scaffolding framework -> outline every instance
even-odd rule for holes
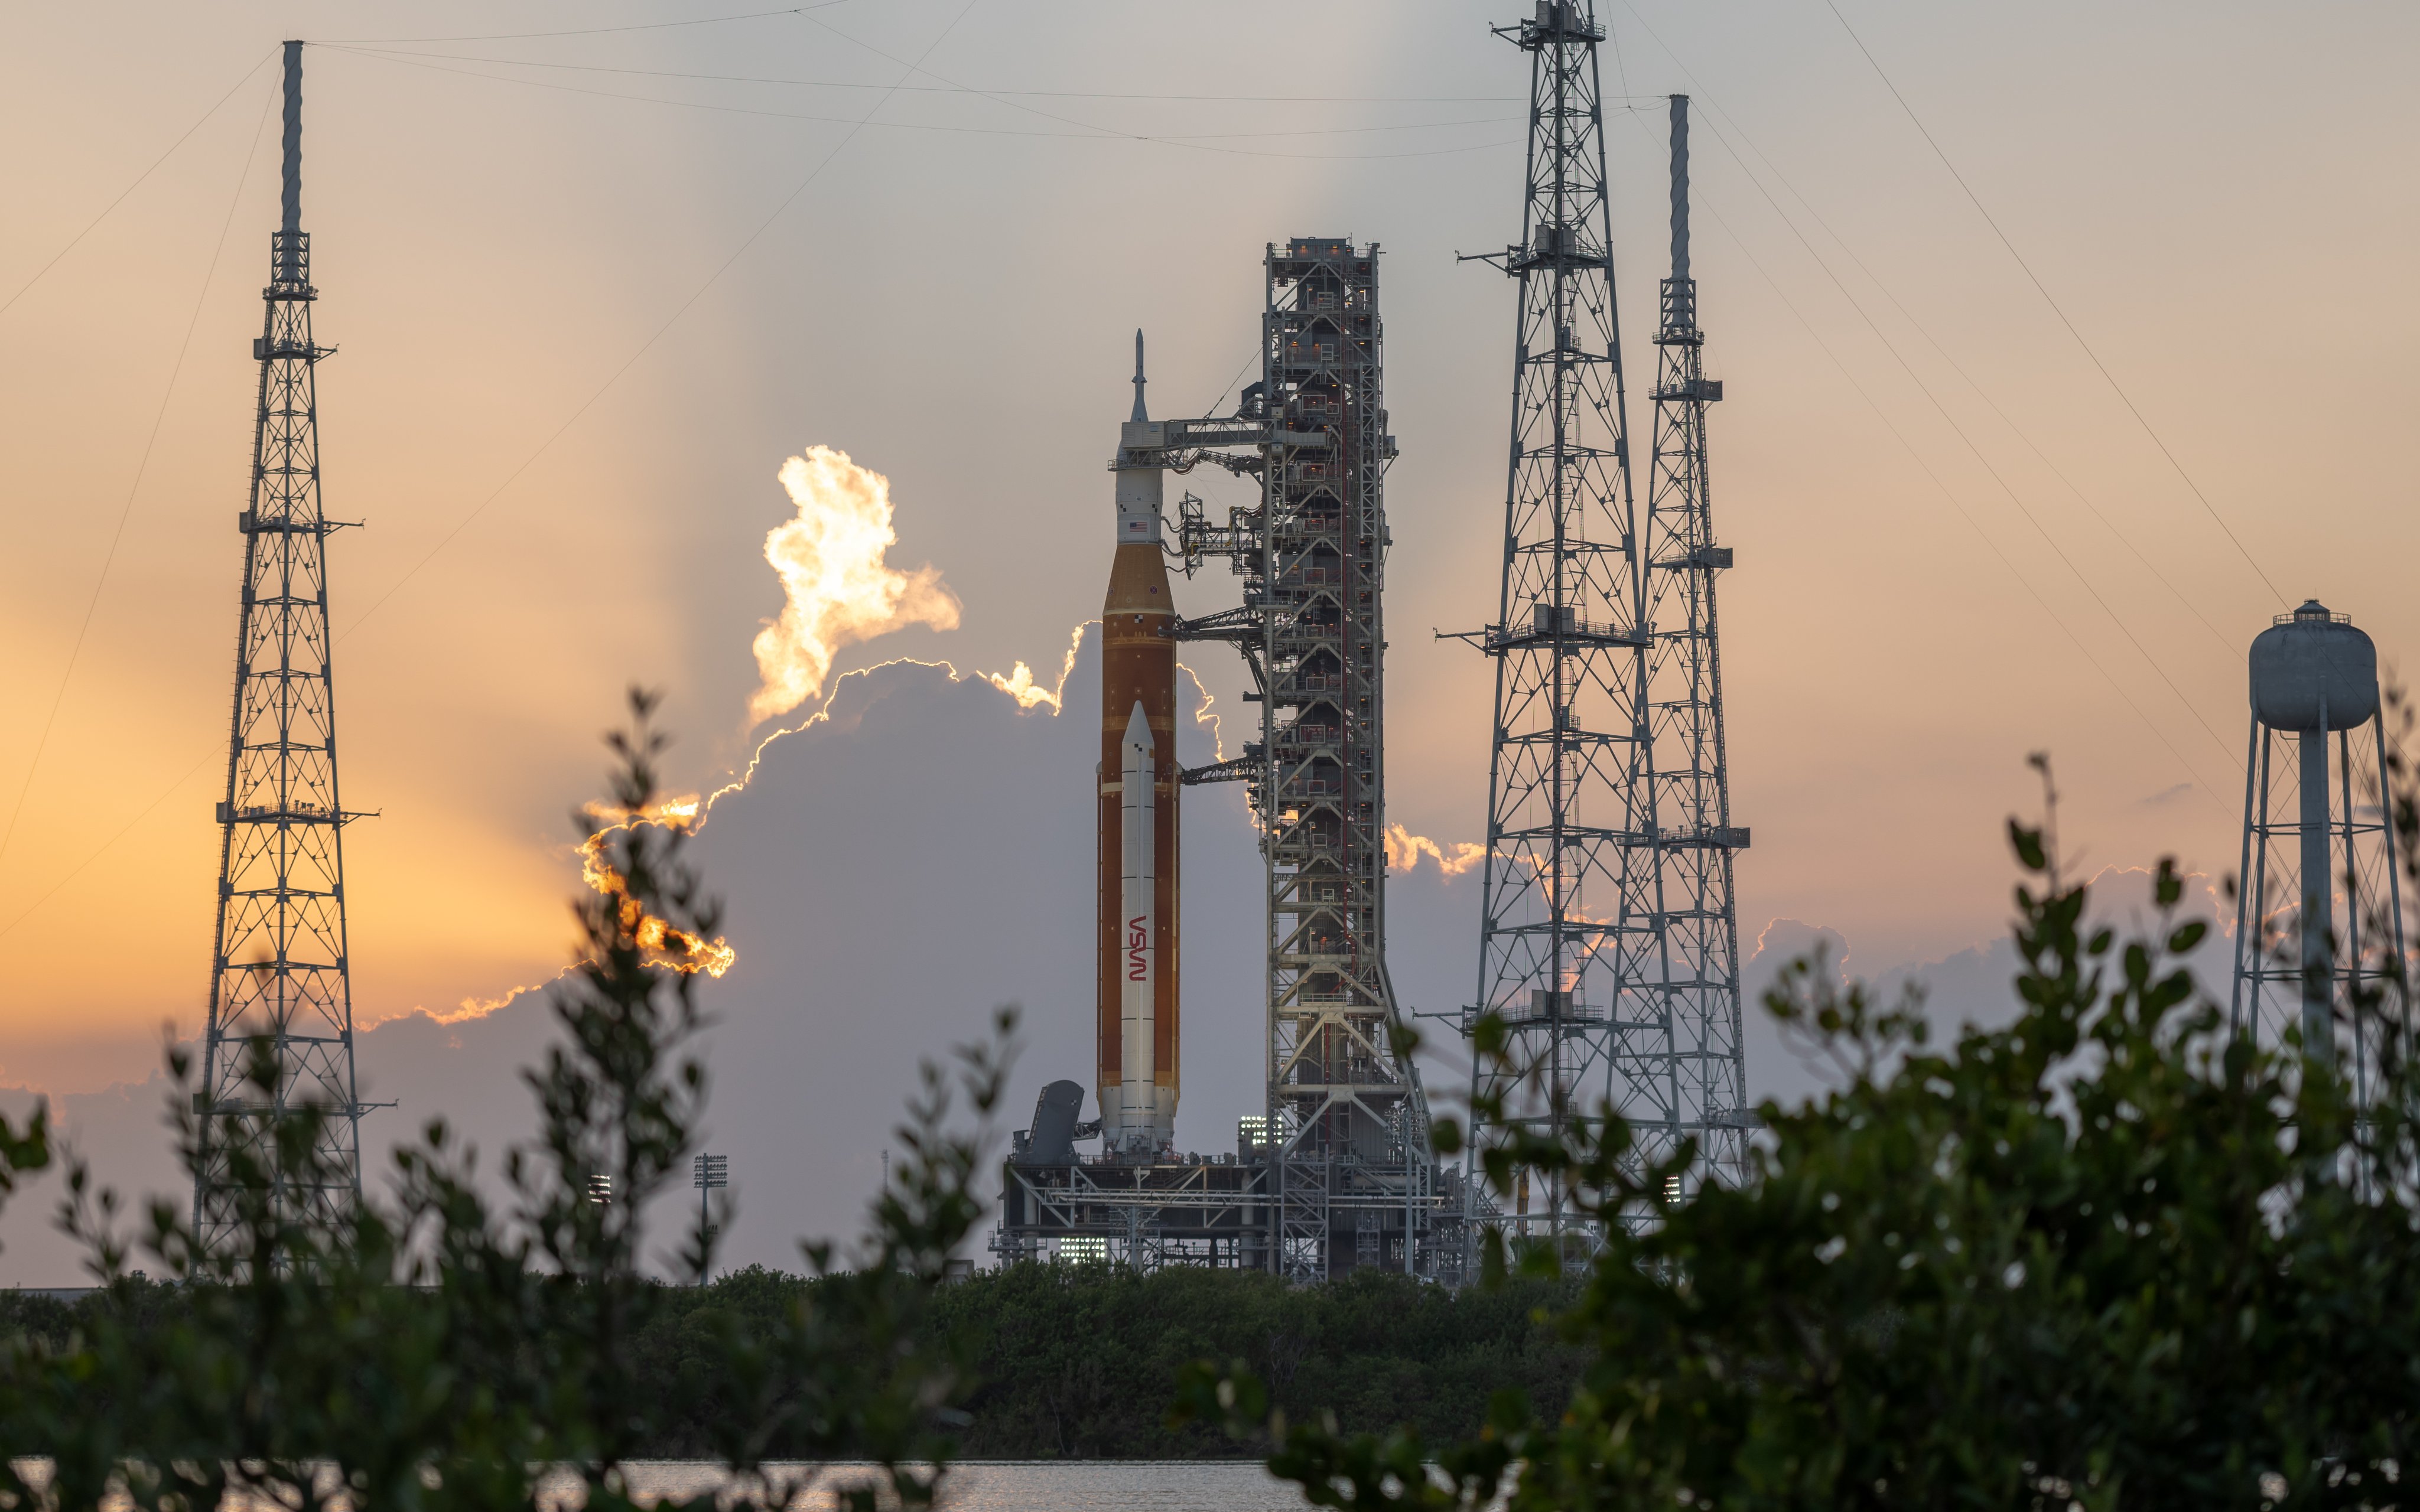
[[[1271,1168],[1232,1161],[1082,1162],[1032,1165],[1012,1158],[1005,1165],[1001,1234],[993,1247],[1005,1260],[1093,1259],[1124,1263],[1146,1271],[1176,1264],[1252,1271],[1268,1269]]]
[[[334,350],[315,345],[309,236],[300,229],[301,42],[287,43],[282,223],[274,237],[262,333],[254,346],[260,368],[251,501],[238,520],[245,547],[227,779],[216,813],[223,838],[201,1088],[194,1096],[200,1144],[194,1201],[195,1228],[206,1250],[223,1245],[239,1217],[239,1164],[268,1176],[278,1210],[298,1218],[333,1221],[346,1214],[360,1196],[359,1141],[341,830],[352,817],[340,801],[328,615],[326,541],[339,527],[322,510],[315,367]],[[318,1159],[300,1170],[279,1158],[274,1143],[281,1120],[307,1105],[322,1118]],[[276,1057],[276,1084],[266,1090],[248,1080],[248,1045],[265,1040]]]
[[[1327,1275],[1365,1263],[1416,1268],[1415,1236],[1432,1193],[1426,1115],[1416,1069],[1394,1046],[1398,1011],[1386,966],[1383,620],[1385,558],[1389,545],[1382,486],[1395,449],[1385,409],[1377,247],[1337,237],[1298,237],[1265,248],[1261,379],[1244,393],[1238,417],[1269,426],[1260,451],[1261,501],[1213,532],[1191,498],[1180,504],[1179,548],[1189,570],[1207,554],[1226,554],[1244,579],[1241,610],[1179,625],[1180,638],[1226,640],[1243,653],[1261,708],[1261,740],[1198,779],[1244,779],[1260,831],[1265,876],[1266,1133],[1280,1221],[1276,1268],[1294,1276]]]

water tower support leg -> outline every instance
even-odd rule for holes
[[[2301,962],[2302,967],[2304,1053],[2319,1064],[2333,1066],[2335,1047],[2333,1020],[2331,814],[2328,733],[2323,727],[2300,733],[2300,882],[2304,896]]]

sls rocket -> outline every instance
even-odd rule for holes
[[[1141,336],[1138,331],[1134,412],[1123,430],[1116,471],[1116,539],[1104,610],[1098,827],[1097,1094],[1107,1151],[1145,1158],[1171,1146],[1178,1092],[1178,790],[1175,741],[1175,615],[1161,546],[1162,471],[1156,457],[1162,430],[1146,416]]]

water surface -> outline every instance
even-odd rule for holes
[[[1285,1512],[1305,1506],[1297,1488],[1273,1477],[1256,1461],[961,1462],[944,1480],[942,1506],[953,1512]],[[628,1464],[628,1484],[634,1496],[690,1498],[721,1489],[725,1478],[720,1466],[710,1463],[658,1461]],[[871,1467],[841,1465],[826,1468],[807,1495],[791,1503],[792,1512],[823,1512],[835,1504],[830,1488],[866,1480]]]

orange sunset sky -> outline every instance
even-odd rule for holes
[[[367,819],[346,837],[358,1018],[456,1013],[547,977],[566,957],[572,807],[596,790],[598,732],[633,679],[668,690],[676,787],[724,783],[768,729],[757,642],[791,604],[766,535],[802,517],[779,473],[819,444],[887,478],[895,541],[863,552],[887,632],[835,648],[834,674],[898,656],[1053,683],[1073,629],[1097,610],[1133,330],[1148,331],[1155,414],[1206,412],[1253,349],[1264,242],[1313,232],[1379,241],[1392,427],[1391,817],[1450,853],[1482,829],[1489,689],[1483,658],[1430,632],[1475,627],[1494,611],[1513,307],[1502,275],[1454,260],[1516,233],[1527,60],[1485,32],[1507,4],[863,0],[739,20],[728,1],[139,4],[12,8],[0,60],[0,631],[8,689],[0,721],[0,1085],[77,1093],[149,1074],[163,1023],[190,1035],[204,1004],[259,306],[275,200],[274,43],[306,38],[303,224],[314,236],[327,509],[355,530],[331,546],[343,794]],[[2387,3],[1962,6],[1854,0],[1608,0],[1608,130],[1625,325],[1642,337],[1663,260],[1663,95],[1699,100],[1697,270],[1710,369],[1728,384],[1711,441],[1717,529],[1739,555],[1722,604],[1744,936],[1784,919],[1836,930],[1865,970],[1940,959],[1998,932],[2010,876],[1998,824],[2035,800],[2025,752],[2055,754],[2070,840],[2093,865],[2231,867],[2242,799],[2243,646],[2305,595],[2355,616],[2397,669],[2420,657],[2412,453],[2420,230],[2420,10]],[[1019,887],[1013,833],[975,819],[938,855],[800,855],[729,881],[778,901],[806,870],[939,867]],[[2033,272],[2030,278],[1875,70],[1878,62]],[[1242,677],[1205,647],[1188,656],[1223,714]],[[1233,601],[1218,569],[1178,591],[1199,611]],[[1218,509],[1238,485],[1191,477]]]

